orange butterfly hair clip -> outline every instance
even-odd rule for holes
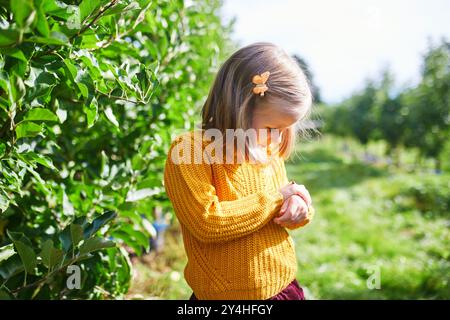
[[[259,75],[255,75],[252,80],[252,82],[256,85],[253,89],[253,93],[255,94],[259,94],[260,96],[264,96],[264,94],[268,89],[266,83],[269,77],[270,73],[271,72],[267,71]]]

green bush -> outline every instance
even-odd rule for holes
[[[409,210],[414,209],[431,216],[437,216],[448,217],[450,210],[450,194],[448,182],[444,181],[428,179],[425,179],[421,181],[416,181],[403,186],[397,195],[395,195],[394,200],[399,210]]]
[[[173,136],[181,128],[188,129],[210,85],[215,68],[231,44],[228,37],[230,26],[223,25],[219,17],[220,1],[194,2],[187,5],[182,1],[108,0],[59,1],[55,0],[0,0],[0,295],[4,298],[118,298],[126,292],[130,278],[128,257],[119,244],[126,244],[139,254],[148,249],[151,230],[147,227],[156,206],[168,207],[168,202],[163,192],[162,179],[166,151]],[[82,269],[82,289],[67,291],[65,267],[72,262]],[[86,233],[85,229],[93,225],[95,233]],[[92,251],[84,252],[89,244]]]

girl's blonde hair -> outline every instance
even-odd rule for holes
[[[280,111],[290,114],[300,114],[300,120],[304,119],[311,113],[312,101],[311,89],[305,74],[297,62],[283,50],[274,44],[266,42],[258,42],[239,49],[224,62],[217,74],[206,101],[202,109],[202,129],[218,129],[225,135],[225,129],[241,129],[246,130],[251,128],[254,110],[263,103],[270,103],[276,99],[280,99],[286,102]],[[278,154],[286,160],[294,149],[297,133],[304,130],[301,126],[297,126],[298,122],[283,131]],[[252,79],[254,75],[261,74],[267,71],[271,73],[266,83],[268,88],[263,97],[252,92],[254,85]]]

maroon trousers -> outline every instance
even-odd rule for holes
[[[274,296],[266,300],[305,300],[303,289],[300,286],[296,279],[294,279],[287,287],[280,292]],[[198,300],[194,294],[193,292],[189,300]]]

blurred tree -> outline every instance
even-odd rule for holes
[[[348,105],[344,103],[336,105],[330,105],[323,109],[324,120],[323,132],[327,132],[343,137],[349,137],[353,136],[350,126],[350,114],[348,109]]]
[[[407,91],[404,96],[404,102],[408,108],[408,127],[407,134],[405,138],[405,145],[409,147],[414,147],[418,148],[421,156],[430,157],[435,159],[435,168],[438,173],[441,168],[441,161],[440,157],[445,144],[449,137],[450,117],[449,113],[450,107],[450,44],[443,40],[440,45],[430,47],[424,58],[424,62],[422,70],[422,79],[419,85],[413,90]]]
[[[390,70],[386,67],[381,73],[381,79],[377,87],[376,98],[374,105],[374,111],[377,125],[373,137],[375,140],[379,139],[383,140],[387,143],[386,154],[389,154],[394,161],[396,166],[400,166],[400,159],[402,139],[404,137],[405,123],[406,122],[400,95],[393,95],[394,77]]]
[[[386,142],[388,147],[386,153],[390,154],[397,166],[401,166],[400,159],[400,150],[406,123],[406,119],[402,109],[403,106],[401,102],[402,100],[400,96],[389,98],[382,102],[379,119],[379,129],[382,139]]]
[[[376,100],[377,89],[374,83],[370,80],[368,80],[362,92],[356,94],[351,97],[348,102],[349,107],[350,127],[354,135],[362,145],[366,146],[372,136],[377,125],[375,112],[374,111]]]
[[[320,91],[320,89],[316,83],[314,77],[314,75],[309,65],[304,58],[300,57],[300,56],[295,54],[293,57],[301,67],[309,81],[311,89],[313,94],[314,102],[319,104],[323,102],[321,98]]]
[[[394,95],[393,88],[394,81],[391,73],[387,67],[382,71],[380,81],[368,80],[363,89],[354,93],[352,96],[325,112],[325,124],[324,131],[343,136],[354,136],[365,146],[371,139],[382,139],[387,142],[388,147],[386,151],[392,155],[398,166],[401,147],[417,148],[419,152],[418,160],[424,157],[430,157],[434,159],[436,172],[440,172],[441,166],[441,156],[449,137],[450,118],[449,114],[450,104],[450,44],[443,39],[440,44],[435,46],[430,46],[424,57],[421,80],[417,87],[404,90]]]

